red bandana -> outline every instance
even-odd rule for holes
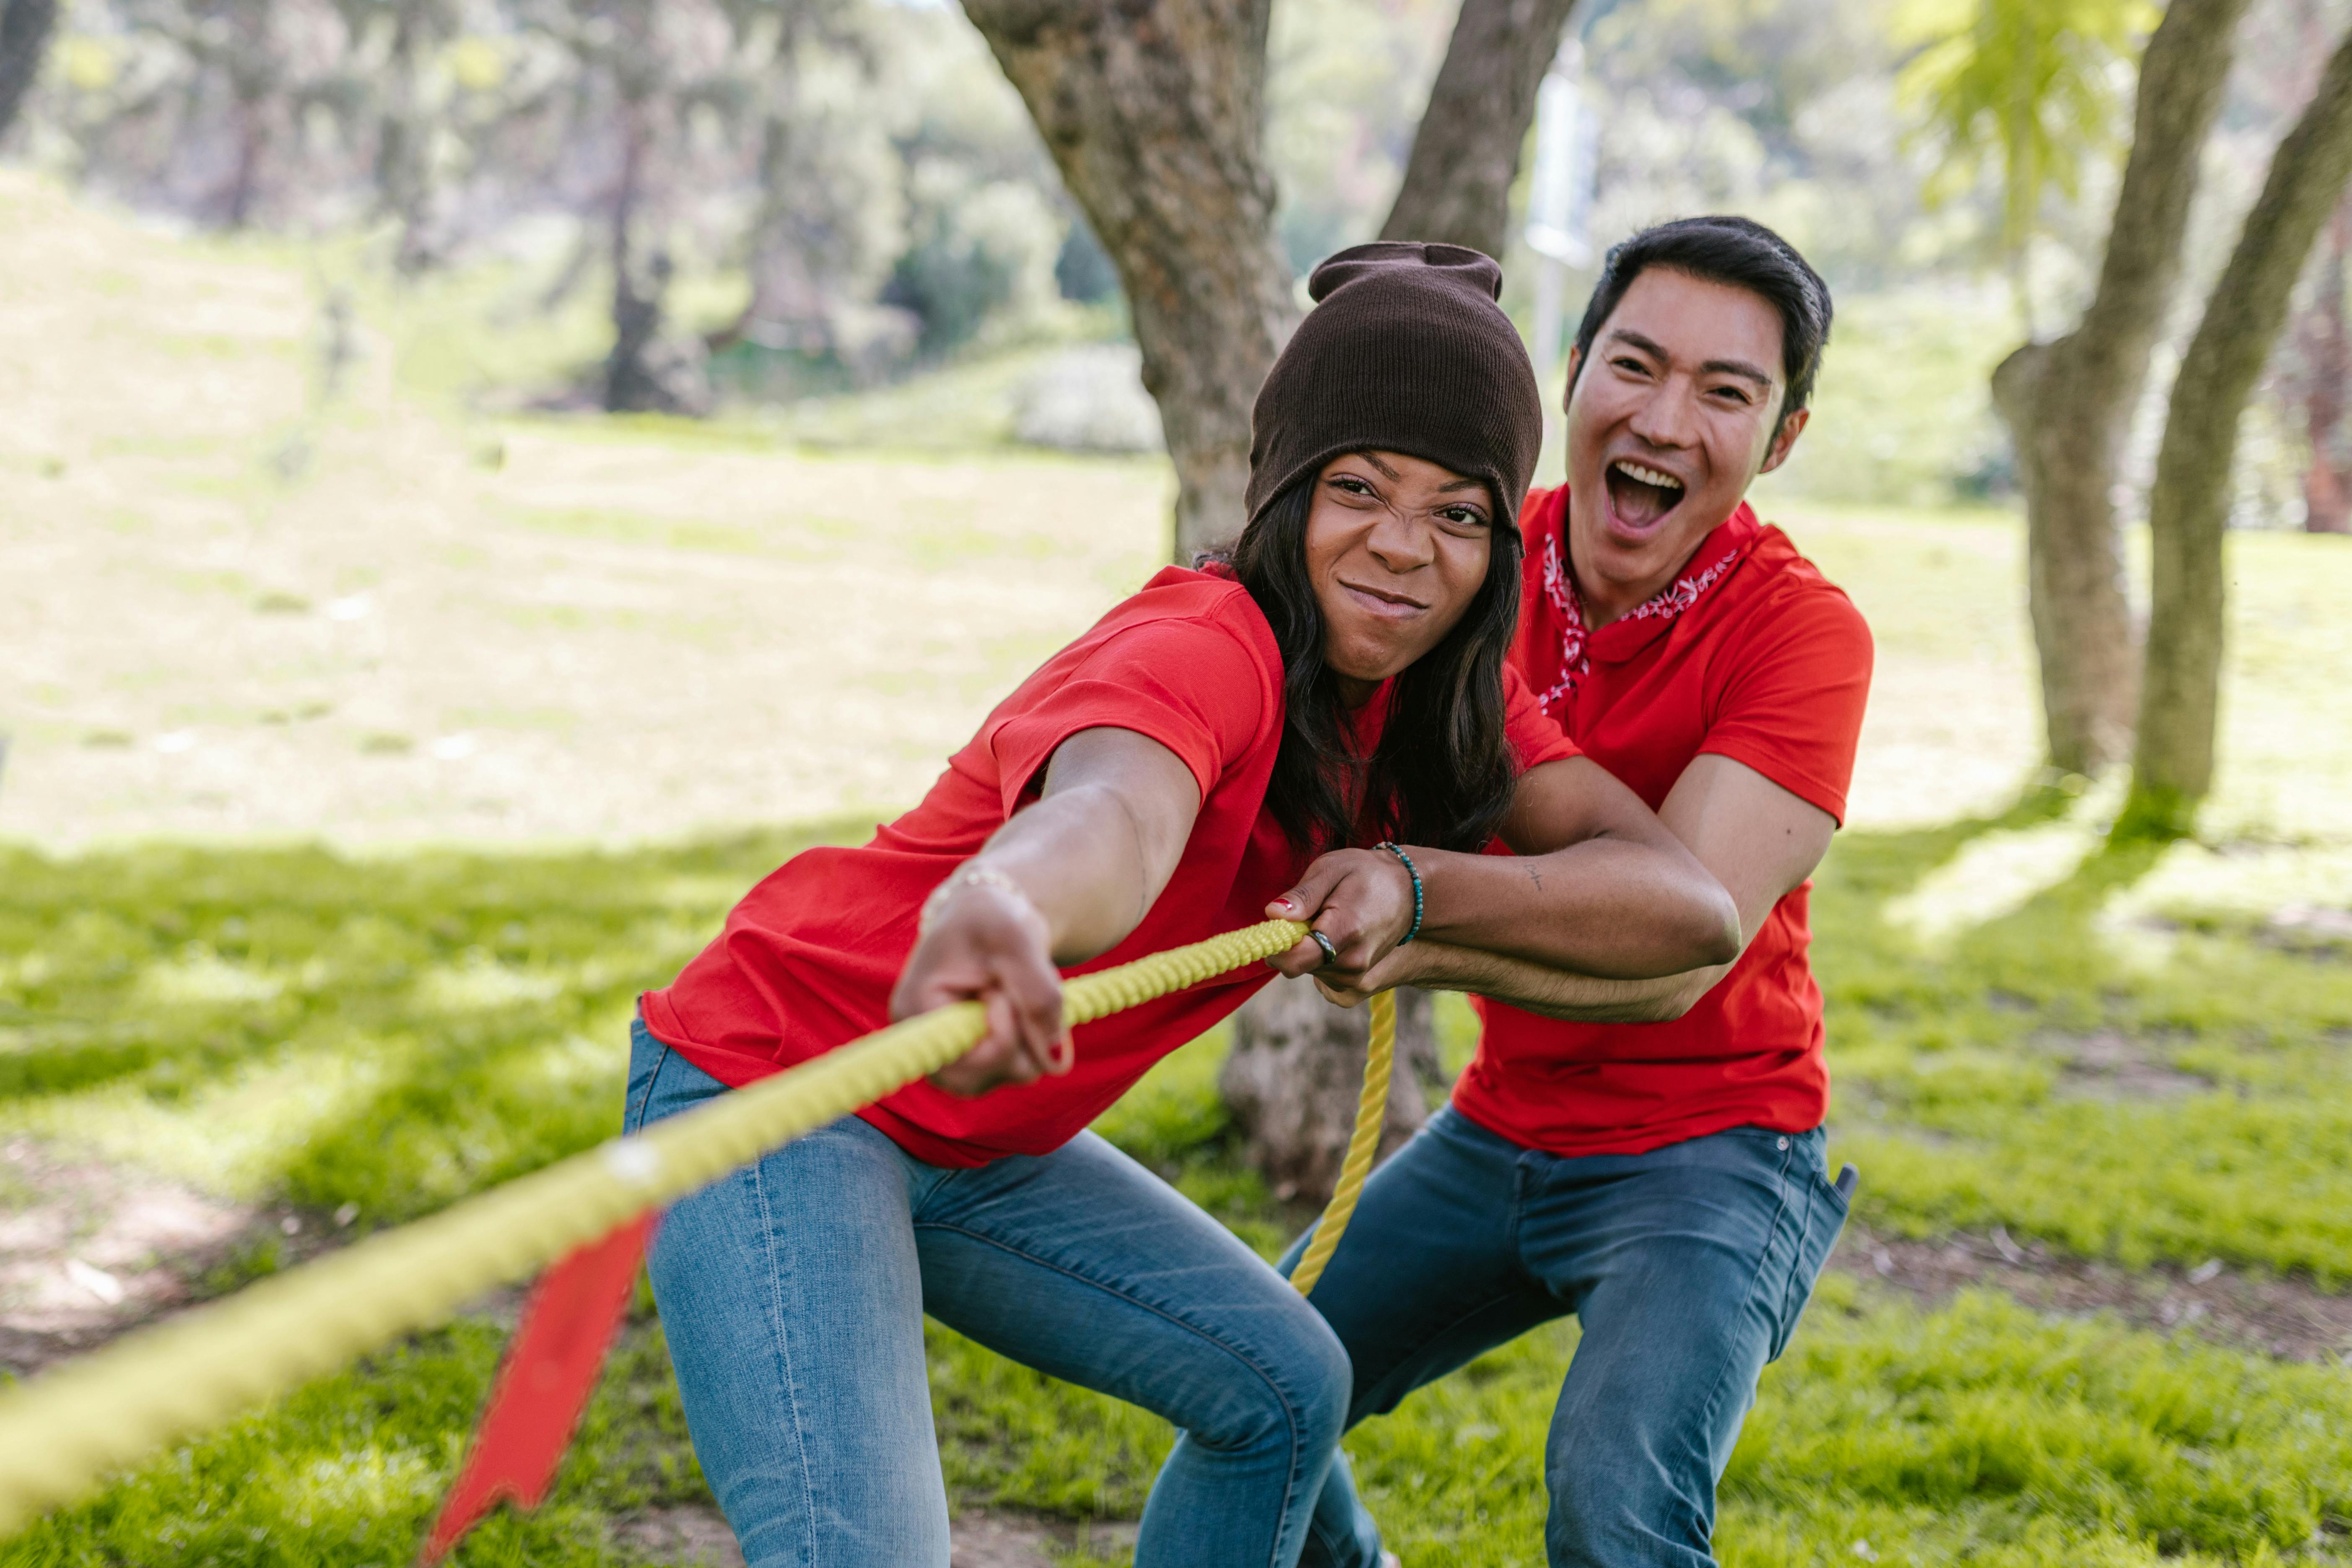
[[[1562,619],[1561,670],[1558,680],[1538,700],[1546,711],[1553,711],[1573,693],[1579,681],[1591,668],[1589,644],[1592,633],[1587,629],[1572,574],[1567,570],[1561,550],[1562,531],[1547,533],[1541,579],[1545,594]],[[1661,616],[1669,621],[1689,609],[1703,595],[1723,578],[1740,555],[1748,538],[1741,537],[1703,570],[1685,574],[1612,625]]]

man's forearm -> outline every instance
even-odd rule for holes
[[[1366,978],[1376,985],[1410,984],[1431,989],[1463,991],[1484,995],[1545,1016],[1587,1023],[1650,1023],[1676,1019],[1728,972],[1730,965],[1717,965],[1655,978],[1630,980],[1599,977],[1551,968],[1511,954],[1433,942],[1417,942],[1395,954],[1396,972],[1386,963]]]
[[[1741,935],[1731,901],[1687,853],[1600,836],[1544,855],[1509,856],[1418,850],[1427,891],[1423,936],[1430,941],[1520,960],[1548,971],[1568,970],[1596,984],[1642,982],[1648,990],[1652,977],[1675,977],[1737,955]]]

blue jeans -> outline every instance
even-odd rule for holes
[[[698,1458],[753,1568],[948,1568],[949,1517],[929,1397],[921,1321],[926,1313],[1011,1359],[1160,1414],[1181,1430],[1146,1507],[1135,1558],[1138,1568],[1288,1566],[1297,1561],[1348,1409],[1349,1363],[1324,1320],[1230,1231],[1091,1132],[1043,1158],[1011,1157],[969,1171],[926,1165],[854,1117],[794,1142],[671,1206],[657,1231],[647,1261]],[[635,1026],[625,1126],[629,1132],[727,1090],[651,1034]]]
[[[1376,1173],[1312,1299],[1348,1348],[1355,1376],[1349,1424],[1391,1410],[1409,1393],[1549,1320],[1576,1312],[1582,1328],[1549,1434],[1545,1475],[1550,1503],[1545,1539],[1552,1568],[1702,1568],[1709,1563],[1716,1490],[1766,1363],[1780,1353],[1843,1223],[1847,1203],[1823,1174],[1823,1136],[1739,1128],[1633,1156],[1561,1158],[1522,1147],[1479,1127],[1447,1106]],[[1342,1462],[1326,1483],[1302,1563],[1316,1568],[1372,1568],[1381,1541]],[[1302,1237],[1281,1266],[1290,1268],[1307,1242]]]

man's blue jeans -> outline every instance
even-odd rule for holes
[[[787,1145],[669,1208],[647,1260],[697,1455],[752,1568],[948,1568],[949,1520],[926,1380],[922,1320],[926,1313],[1017,1362],[1160,1413],[1181,1432],[1144,1510],[1137,1568],[1290,1568],[1338,1444],[1349,1391],[1349,1363],[1323,1319],[1233,1234],[1140,1166],[1090,1132],[1046,1157],[1003,1159],[971,1171],[927,1166],[854,1117]],[[625,1126],[631,1131],[726,1091],[723,1086],[653,1037],[635,1027]]]
[[[1739,1128],[1633,1156],[1560,1158],[1522,1147],[1479,1127],[1447,1106],[1370,1178],[1353,1220],[1312,1297],[1349,1352],[1355,1379],[1349,1424],[1391,1410],[1408,1393],[1550,1319],[1577,1312],[1582,1330],[1549,1433],[1545,1478],[1551,1500],[1545,1538],[1552,1568],[1696,1568],[1709,1564],[1716,1491],[1765,1363],[1780,1353],[1843,1222],[1847,1203],[1823,1174],[1823,1136]],[[1341,1462],[1326,1483],[1302,1563],[1315,1568],[1373,1568],[1381,1540]],[[1290,1268],[1307,1240],[1302,1237],[1281,1266]]]

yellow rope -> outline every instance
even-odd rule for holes
[[[1311,1293],[1349,1224],[1375,1155],[1382,1128],[1392,1068],[1396,1029],[1396,1007],[1393,993],[1382,991],[1370,997],[1367,1061],[1354,1126],[1340,1172],[1331,1197],[1316,1226],[1312,1241],[1293,1271],[1292,1283],[1303,1297]]]
[[[531,1274],[576,1247],[950,1063],[979,1041],[982,1009],[970,1002],[939,1009],[877,1032],[801,1066],[459,1203],[437,1214],[274,1277],[0,1394],[0,1537],[94,1488],[105,1472],[220,1422],[402,1335],[444,1321],[465,1300]],[[1307,934],[1298,922],[1268,921],[1067,982],[1064,1014],[1072,1024],[1085,1023],[1284,952]],[[1333,1240],[1346,1215],[1325,1215]]]

